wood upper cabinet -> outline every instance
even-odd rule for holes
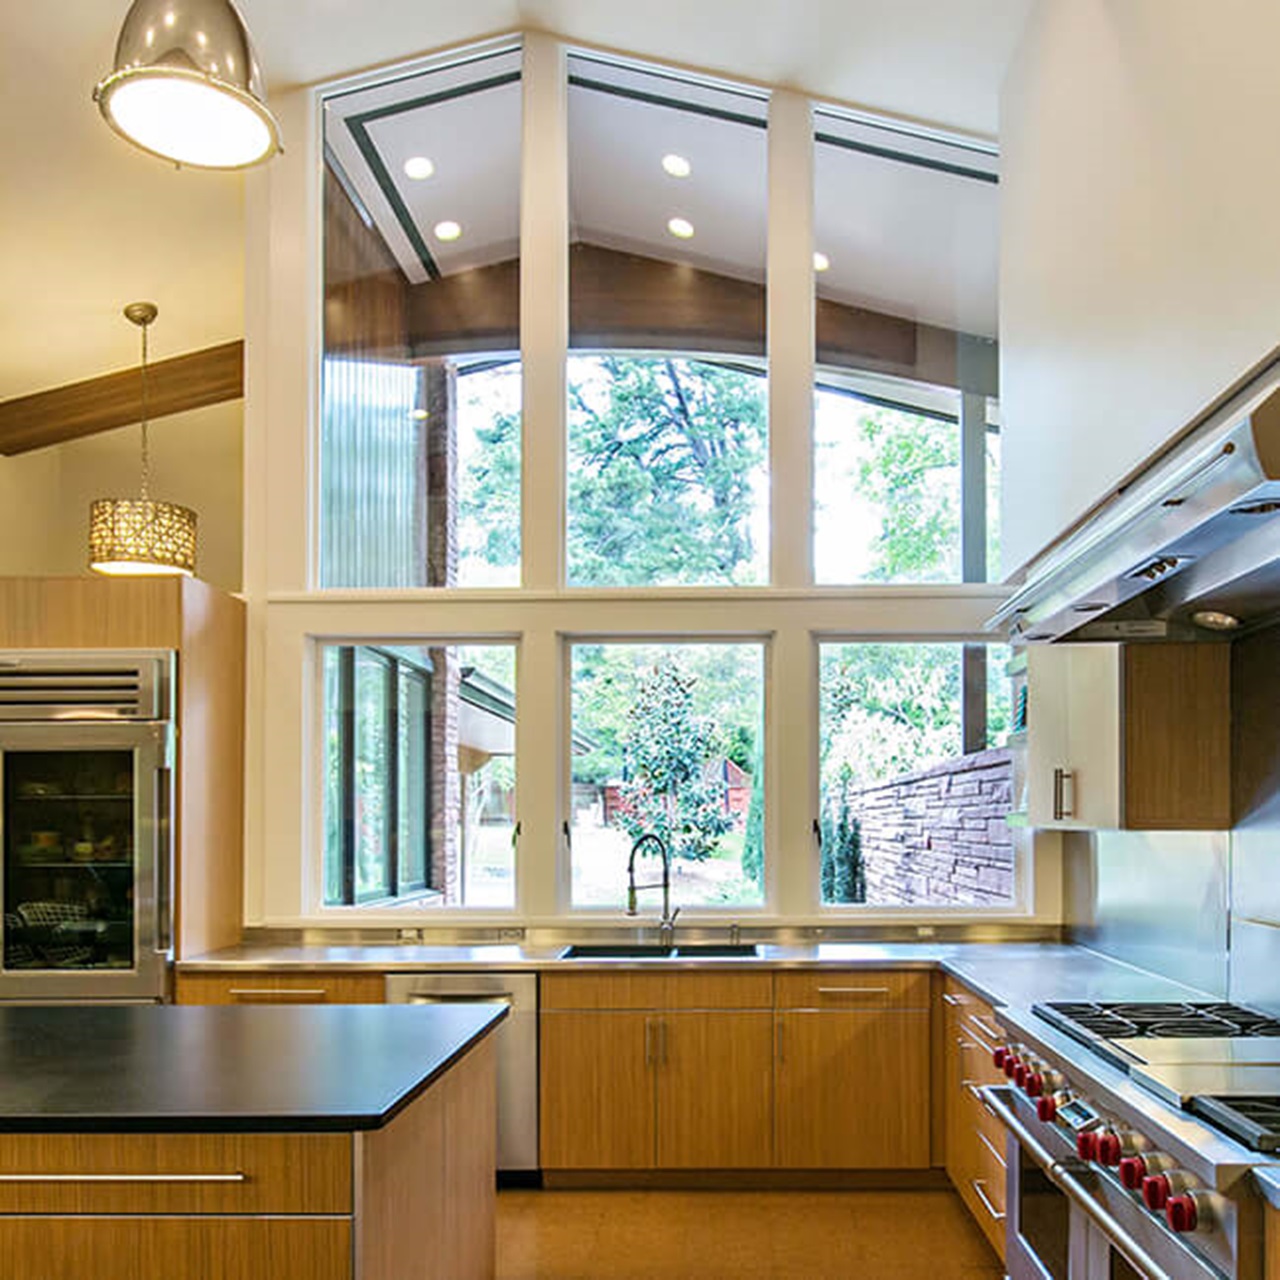
[[[1230,646],[1223,644],[1153,644],[1081,644],[1031,646],[1028,650],[1027,809],[1030,826],[1063,829],[1225,829],[1231,825],[1230,780]]]
[[[656,974],[620,971],[604,974],[555,974],[543,976],[540,1022],[541,1164],[549,1169],[765,1168],[772,1162],[772,975],[761,971]]]
[[[226,1005],[237,1004],[348,1004],[383,1003],[385,996],[385,978],[380,974],[353,974],[328,971],[301,972],[295,971],[279,972],[248,971],[236,974],[214,973],[179,973],[175,980],[175,1003],[184,1004]]]

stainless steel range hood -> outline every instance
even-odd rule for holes
[[[1211,610],[1230,614],[1249,625],[1272,620],[1280,611],[1280,359],[1273,358],[1182,432],[1174,444],[1027,567],[1025,582],[988,623],[1030,641],[1063,639],[1080,631],[1078,638],[1116,638],[1184,630],[1194,613]]]

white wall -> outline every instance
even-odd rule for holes
[[[88,509],[93,498],[136,496],[139,477],[139,428],[135,425],[65,444],[10,457],[0,457],[0,574],[71,575],[86,573]],[[198,576],[227,590],[240,590],[241,578],[242,516],[242,403],[230,402],[166,418],[150,426],[153,496],[193,507],[199,516]]]
[[[1003,557],[1006,574],[1019,566],[1280,341],[1280,166],[1277,162],[1280,91],[1274,52],[1280,45],[1280,4],[1257,0],[1039,0],[1009,71],[1002,98],[1001,398],[1004,427]]]

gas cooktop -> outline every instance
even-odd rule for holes
[[[1228,1002],[1051,1002],[1033,1006],[1033,1011],[1059,1029],[1094,1048],[1100,1040],[1280,1037],[1280,1019]]]

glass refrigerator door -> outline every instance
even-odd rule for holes
[[[167,879],[168,853],[167,809],[168,773],[164,766],[163,730],[149,726],[98,727],[67,725],[7,727],[0,731],[0,844],[3,856],[3,961],[0,970],[0,999],[156,998],[162,994],[166,963]]]

